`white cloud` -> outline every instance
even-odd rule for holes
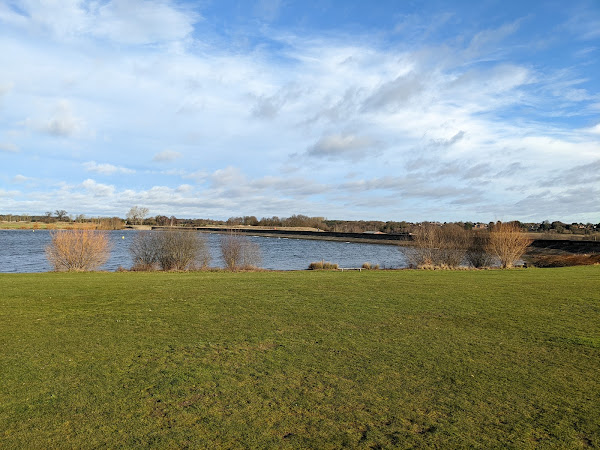
[[[105,175],[111,175],[116,173],[125,174],[132,174],[136,171],[125,167],[112,165],[113,164],[103,163],[99,164],[94,161],[90,161],[83,164],[84,168],[88,171],[97,173]]]
[[[193,30],[193,24],[201,18],[193,11],[179,7],[169,0],[111,0],[102,3],[94,1],[70,0],[23,0],[18,4],[20,13],[6,5],[0,5],[0,20],[11,25],[28,28],[35,31],[46,31],[61,39],[74,39],[86,35],[99,37],[126,44],[139,45],[174,41],[186,38]]]
[[[69,137],[83,130],[83,121],[74,115],[70,101],[62,100],[56,106],[53,116],[41,126],[41,130],[51,135],[59,137]]]
[[[19,148],[17,145],[7,142],[0,142],[0,151],[4,152],[15,153],[19,152]]]
[[[153,159],[151,159],[155,162],[170,162],[182,157],[182,154],[178,152],[171,150],[165,150],[154,155]]]
[[[92,179],[87,179],[81,183],[81,187],[83,188],[93,196],[96,197],[110,197],[114,194],[115,190],[114,186],[98,183]]]
[[[584,130],[584,131],[589,133],[596,134],[600,135],[600,123],[599,123],[594,126],[590,128]]]
[[[193,23],[199,19],[198,15],[192,11],[186,11],[176,7],[169,1],[139,0],[113,0],[98,8],[96,17],[94,17],[95,26],[89,31],[99,36],[105,36],[112,40],[128,44],[146,44],[184,39],[193,31]]]
[[[30,178],[20,174],[14,176],[11,181],[14,183],[22,183],[26,182],[31,179]]]
[[[0,4],[0,39],[1,152],[17,153],[20,147],[27,150],[15,167],[38,179],[42,171],[69,182],[69,186],[47,193],[27,193],[30,202],[39,197],[42,213],[45,204],[71,202],[67,209],[90,214],[104,210],[123,215],[131,205],[145,202],[157,213],[198,216],[270,213],[280,215],[296,213],[391,218],[436,212],[442,220],[463,213],[462,219],[485,219],[495,204],[505,208],[541,194],[539,184],[557,178],[561,184],[551,194],[561,195],[570,187],[560,178],[567,158],[574,167],[591,165],[598,157],[600,124],[595,125],[600,99],[592,76],[581,75],[582,65],[557,67],[540,63],[526,38],[513,59],[511,43],[525,31],[518,20],[477,30],[475,23],[449,34],[461,17],[451,13],[411,20],[389,41],[385,30],[352,34],[334,29],[327,33],[299,33],[270,26],[234,29],[226,36],[197,26],[201,18],[182,2],[162,0],[27,1]],[[63,161],[83,161],[84,170],[102,175],[131,174],[110,179],[114,186],[79,180],[81,166]],[[249,24],[277,17],[287,2],[264,2],[259,20],[250,13]],[[9,182],[17,173],[7,166],[0,167],[0,179]],[[482,198],[489,202],[489,210],[467,204]],[[128,168],[146,164],[150,158],[160,164],[136,171]],[[35,207],[25,201],[14,206],[21,212]],[[442,28],[447,40],[430,42]],[[343,176],[355,172],[351,185]]]
[[[211,175],[212,186],[216,188],[232,188],[240,186],[244,186],[247,182],[246,176],[243,174],[239,168],[229,166],[225,168],[217,170]]]
[[[366,111],[373,110],[377,110],[388,107],[406,107],[407,103],[414,97],[418,95],[424,88],[423,81],[423,76],[414,72],[410,72],[402,75],[391,81],[385,83],[376,90],[365,102],[363,107]]]
[[[13,190],[9,191],[2,189],[0,189],[0,198],[10,198],[15,197],[21,193],[18,191]]]

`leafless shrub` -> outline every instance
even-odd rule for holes
[[[57,271],[88,271],[97,269],[106,263],[110,257],[111,245],[109,235],[105,232],[88,229],[80,229],[76,230],[51,232],[51,242],[45,249],[47,259]]]
[[[522,230],[519,226],[514,223],[504,223],[498,222],[489,233],[489,242],[487,246],[488,253],[498,257],[503,268],[509,268],[524,254],[527,248],[532,242]]]
[[[132,270],[153,270],[158,267],[162,270],[187,270],[207,267],[210,261],[210,255],[204,241],[194,231],[170,230],[158,232],[140,232],[134,238],[129,250],[134,263]]]
[[[336,263],[327,262],[323,260],[322,261],[312,262],[309,265],[309,270],[337,270],[340,266]]]
[[[402,248],[411,267],[438,266],[457,267],[464,261],[466,250],[468,246],[468,235],[466,231],[458,225],[452,224],[448,224],[441,226],[433,224],[425,224],[415,229],[412,235],[415,246]]]
[[[260,248],[257,244],[250,241],[246,236],[242,236],[234,233],[230,233],[221,237],[220,245],[221,253],[227,269],[234,271],[237,270],[255,268],[259,266],[261,262],[261,257]]]
[[[157,262],[162,270],[183,270],[194,269],[209,266],[210,258],[207,248],[203,239],[199,238],[198,234],[190,231],[176,230],[170,230],[158,233]]]
[[[490,237],[488,231],[472,231],[470,237],[470,244],[466,253],[466,260],[472,267],[479,268],[488,267],[492,265],[493,261],[493,257],[488,253],[488,249]]]
[[[130,254],[133,260],[133,265],[132,270],[137,271],[147,271],[157,269],[157,253],[159,245],[158,238],[158,233],[154,232],[145,231],[143,232],[136,233],[129,248]]]

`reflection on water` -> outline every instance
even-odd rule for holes
[[[296,239],[290,238],[271,238],[255,236],[248,236],[261,247],[262,261],[261,267],[276,270],[305,270],[311,262],[323,260],[337,263],[342,267],[359,267],[365,262],[379,265],[383,268],[393,268],[406,267],[405,258],[396,246]],[[50,242],[50,232],[45,230],[0,230],[0,272],[41,272],[53,270],[45,256],[44,249]],[[120,267],[131,268],[132,262],[128,249],[132,239],[137,231],[126,230],[109,231],[113,244],[110,260],[101,269],[112,271]],[[211,267],[224,267],[219,248],[220,234],[202,234],[212,254]]]

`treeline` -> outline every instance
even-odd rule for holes
[[[66,223],[73,224],[73,228],[82,228],[88,225],[88,228],[103,230],[115,230],[122,229],[126,226],[126,221],[119,217],[86,217],[83,215],[72,217],[65,214],[64,216],[59,215],[57,216],[50,213],[44,215],[11,215],[13,214],[0,215],[0,221],[5,222],[30,222],[34,224],[34,228],[40,228],[35,226],[37,224],[46,224],[50,229],[52,225],[58,223]]]
[[[256,226],[277,228],[282,227],[291,227],[312,228],[324,231],[359,233],[384,233],[388,234],[407,233],[415,233],[422,227],[430,224],[441,227],[450,223],[431,222],[424,222],[416,223],[404,221],[350,220],[332,220],[321,217],[313,217],[300,214],[284,217],[275,216],[258,218],[254,216],[241,216],[231,217],[226,220],[218,220],[207,218],[178,218],[174,216],[158,215],[150,217],[140,217],[123,219],[119,217],[87,217],[81,214],[76,216],[70,215],[65,210],[57,210],[53,212],[47,212],[43,215],[18,215],[8,214],[0,215],[0,221],[9,222],[35,222],[50,224],[58,222],[92,224],[94,228],[107,230],[123,228],[127,225],[136,224],[151,226],[193,227],[212,226]],[[586,235],[600,232],[600,224],[584,223],[567,223],[546,220],[542,222],[512,222],[524,231],[533,233]],[[451,223],[462,228],[466,230],[490,229],[494,226],[494,222],[484,223],[480,222],[460,221]]]

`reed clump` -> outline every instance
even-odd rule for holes
[[[336,263],[327,262],[323,260],[321,261],[311,262],[309,265],[308,269],[311,270],[338,270],[340,266]]]

